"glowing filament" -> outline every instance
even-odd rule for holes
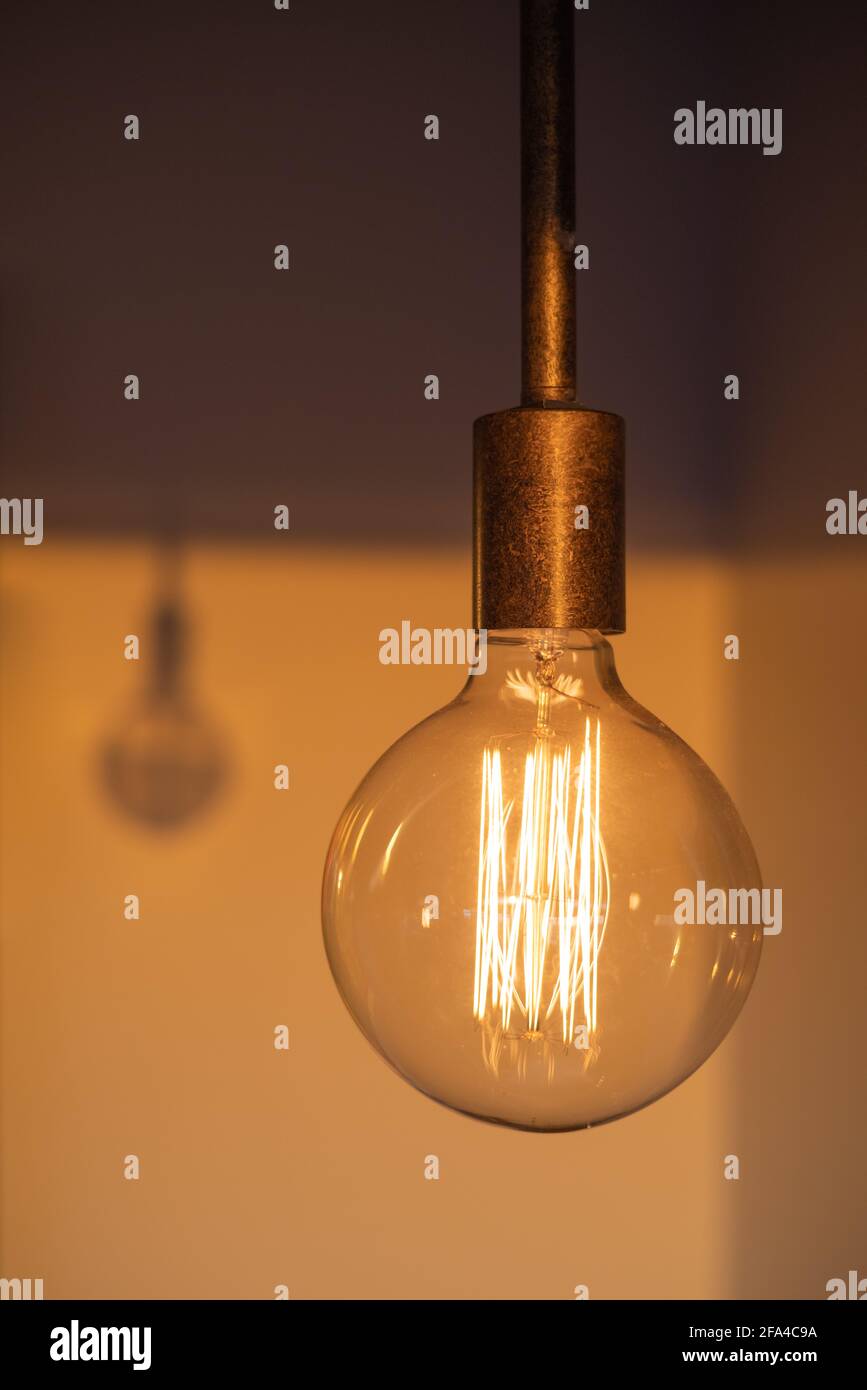
[[[599,830],[600,790],[600,734],[597,720],[594,739],[588,717],[577,768],[573,767],[572,748],[551,736],[547,729],[537,729],[532,748],[526,755],[518,821],[517,798],[505,800],[500,749],[492,745],[483,752],[475,953],[474,1014],[479,1021],[495,1015],[505,1031],[518,1014],[522,1033],[540,1037],[553,1015],[564,1042],[573,1040],[578,1022],[593,1033],[597,1026],[597,960],[607,917],[608,871]]]

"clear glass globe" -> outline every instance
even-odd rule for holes
[[[328,853],[323,890],[324,937],[330,966],[345,1003],[366,1037],[398,1073],[430,1098],[480,1119],[541,1132],[575,1130],[626,1115],[664,1095],[699,1067],[726,1035],[752,986],[762,946],[762,924],[753,921],[689,922],[689,897],[722,888],[728,901],[746,903],[745,890],[760,889],[759,869],[747,834],[726,792],[702,760],[668,728],[629,697],[618,680],[610,644],[596,632],[488,634],[485,673],[471,674],[457,699],[401,737],[371,769],[343,812]]]

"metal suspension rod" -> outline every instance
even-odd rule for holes
[[[575,210],[574,144],[574,12],[570,0],[521,0],[521,178],[522,200],[522,402],[527,404],[576,399],[575,317],[575,282],[571,251],[574,244]]]
[[[474,626],[491,631],[583,630],[616,633],[625,630],[624,423],[620,416],[579,406],[576,400],[574,247],[574,85],[573,6],[570,0],[521,0],[522,334],[522,406],[480,417],[474,427]]]

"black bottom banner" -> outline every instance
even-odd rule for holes
[[[858,1365],[864,1344],[865,1314],[836,1302],[579,1302],[571,1306],[548,1303],[406,1302],[391,1304],[383,1324],[378,1324],[382,1304],[371,1302],[201,1302],[39,1301],[8,1300],[0,1310],[0,1342],[4,1371],[12,1363],[21,1377],[37,1372],[97,1374],[100,1368],[160,1375],[192,1371],[198,1379],[273,1369],[290,1374],[304,1366],[374,1372],[375,1368],[427,1379],[440,1368],[445,1376],[478,1360],[504,1361],[496,1374],[547,1373],[548,1355],[555,1349],[560,1363],[575,1355],[575,1375],[591,1367],[598,1371],[697,1369],[708,1366],[803,1366],[826,1372]],[[452,1327],[461,1335],[458,1343],[450,1336]]]

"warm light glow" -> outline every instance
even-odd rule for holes
[[[597,964],[608,912],[608,870],[599,828],[601,772],[600,726],[585,719],[584,740],[575,768],[572,745],[560,739],[546,725],[548,697],[540,699],[538,724],[525,759],[519,815],[517,794],[509,799],[504,791],[501,752],[494,742],[483,751],[473,1010],[478,1021],[498,1021],[504,1031],[516,1025],[520,1036],[531,1039],[546,1036],[546,1026],[554,1018],[556,1033],[568,1045],[581,1023],[592,1037],[598,1025]]]
[[[323,923],[329,962],[353,1017],[376,1048],[423,1093],[471,1116],[538,1132],[577,1130],[628,1114],[665,1094],[699,1066],[730,1028],[752,983],[762,947],[762,926],[691,927],[677,925],[672,912],[683,886],[702,881],[728,889],[761,883],[747,834],[723,789],[700,759],[659,720],[630,698],[618,679],[610,646],[600,634],[530,630],[488,635],[487,670],[471,677],[453,702],[416,726],[377,761],[351,799],[335,832],[323,886]]]

